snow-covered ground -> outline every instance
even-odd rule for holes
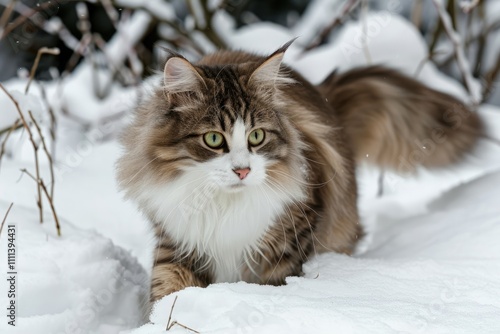
[[[158,301],[149,316],[145,314],[153,240],[146,221],[131,204],[123,201],[115,186],[114,164],[121,151],[115,140],[100,143],[108,135],[104,127],[92,136],[74,133],[74,124],[62,124],[57,158],[55,204],[61,219],[62,237],[57,237],[48,203],[45,203],[45,224],[39,225],[33,180],[21,175],[20,168],[32,169],[30,145],[17,136],[8,145],[13,157],[4,159],[0,172],[0,218],[11,202],[15,203],[7,221],[17,226],[17,327],[8,326],[4,314],[0,319],[0,333],[120,333],[141,334],[164,333],[174,298],[178,297],[171,319],[203,333],[500,333],[500,146],[484,139],[463,163],[442,170],[420,172],[414,177],[385,176],[384,197],[376,198],[377,171],[365,166],[359,167],[360,210],[368,235],[358,254],[354,258],[330,253],[317,256],[304,265],[305,277],[289,277],[287,286],[277,287],[252,285],[244,283],[212,285],[205,289],[190,288]],[[387,64],[413,76],[418,65],[427,55],[426,46],[419,33],[405,20],[388,12],[368,16],[372,29],[367,42],[371,62]],[[334,68],[344,69],[368,63],[359,38],[360,24],[354,22],[346,25],[336,41],[300,57],[298,44],[289,50],[287,61],[311,81],[318,82]],[[132,103],[135,93],[118,89],[110,102],[93,102],[86,86],[72,89],[59,92],[55,87],[47,87],[49,96],[53,96],[58,105],[67,104],[77,114],[85,114],[91,120],[101,111],[119,111]],[[267,23],[259,23],[226,34],[233,47],[260,52],[269,52],[301,33]],[[422,82],[466,100],[466,93],[457,82],[441,74],[430,64],[426,64],[418,76]],[[487,124],[489,135],[500,140],[500,108],[484,104],[479,111]],[[7,304],[6,259],[7,236],[4,230],[0,239],[1,255],[0,305],[3,310]],[[0,93],[0,124],[8,124],[15,119],[14,109],[8,100]],[[9,90],[22,90],[25,82],[13,81],[5,84]],[[172,333],[184,333],[189,331],[177,325],[171,328]],[[72,79],[77,84],[79,75],[86,79],[83,70]],[[47,164],[42,161],[43,173],[47,176]]]

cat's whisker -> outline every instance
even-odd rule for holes
[[[325,166],[326,164],[322,162],[315,160],[306,156],[302,156],[292,151],[287,152],[299,158],[300,159],[306,159],[304,160],[309,161],[315,163],[315,164]]]
[[[317,217],[321,217],[321,215],[315,210],[307,204],[307,203],[303,201],[299,201],[299,200],[294,198],[290,198],[290,200],[294,202],[294,204],[298,205],[299,207],[302,206],[303,206],[312,211]],[[265,182],[271,182],[278,187],[279,186],[283,187],[278,183],[274,181],[269,178],[267,178]],[[286,189],[283,188],[283,189],[282,193],[287,194]]]
[[[152,159],[147,163],[143,166],[121,187],[125,187],[129,185],[135,178],[136,177],[148,166],[153,162],[159,158],[159,156],[156,157]]]
[[[321,217],[321,215],[312,208],[306,203],[302,201],[299,201],[295,199],[292,199],[292,200],[298,209],[302,212],[303,216],[308,224],[312,238],[313,244],[314,255],[317,255],[317,251],[316,246],[314,242],[315,240],[319,242],[319,244],[329,250],[333,251],[333,250],[325,246],[317,237],[314,232],[310,221],[304,210],[301,206],[303,206],[312,211],[317,217]],[[280,187],[280,185],[276,183],[275,187]],[[267,180],[268,182],[272,182],[271,180]],[[306,257],[307,259],[307,254]]]
[[[290,208],[290,204],[289,203],[285,203],[283,208],[291,223],[294,230],[294,234],[297,244],[299,251],[300,251],[304,252],[300,244],[295,224],[295,219],[293,214]],[[280,190],[278,189],[273,189],[273,185],[272,181],[268,180],[264,183],[271,191],[272,191],[276,193],[276,190]],[[295,204],[293,201],[292,199],[292,203]]]
[[[333,177],[328,180],[327,181],[316,184],[310,183],[293,176],[285,172],[275,169],[271,168],[267,171],[275,173],[279,175],[285,176],[302,185],[312,188],[319,188],[324,186],[329,183],[333,180]]]

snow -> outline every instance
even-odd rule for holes
[[[179,292],[172,318],[181,323],[202,333],[366,333],[440,333],[493,332],[497,329],[500,303],[498,285],[494,278],[500,271],[499,264],[492,261],[445,261],[409,259],[357,259],[339,255],[325,254],[314,259],[305,266],[306,277],[287,279],[287,286],[279,287],[261,286],[244,283],[213,285],[206,289],[189,288]],[[129,333],[135,334],[163,333],[174,298],[169,295],[156,304],[151,319],[152,323]],[[181,328],[177,328],[179,333],[186,333]]]
[[[25,134],[14,134],[8,146],[9,157],[2,163],[0,174],[0,218],[11,202],[15,203],[6,223],[17,223],[18,237],[18,315],[16,331],[0,320],[0,332],[5,333],[114,333],[143,334],[164,333],[175,296],[177,301],[172,313],[173,320],[204,333],[474,333],[500,333],[500,206],[500,145],[485,139],[459,164],[438,170],[418,170],[415,175],[400,176],[387,174],[384,180],[384,196],[376,197],[379,170],[361,164],[358,169],[360,213],[368,234],[354,257],[325,253],[310,259],[304,266],[305,277],[288,277],[286,286],[276,287],[240,283],[211,285],[207,288],[189,288],[159,300],[149,315],[147,301],[154,240],[147,221],[117,192],[114,177],[114,164],[122,149],[113,138],[123,122],[104,122],[131,108],[141,93],[135,89],[112,86],[107,99],[97,100],[93,91],[91,65],[84,63],[62,82],[46,84],[47,93],[57,115],[67,111],[72,117],[62,117],[58,128],[55,203],[61,222],[62,237],[57,237],[48,203],[44,203],[44,225],[39,224],[35,198],[36,188],[33,181],[19,173],[21,168],[32,170],[32,151]],[[226,41],[235,48],[267,54],[303,32],[304,41],[297,41],[287,52],[285,60],[312,82],[319,83],[334,67],[343,70],[367,64],[361,41],[362,23],[349,21],[330,43],[302,55],[300,47],[315,33],[313,14],[307,14],[292,31],[265,21],[235,30],[233,20],[221,14],[215,20]],[[406,20],[387,10],[367,15],[367,46],[373,63],[383,63],[413,76],[427,54],[426,44],[418,31]],[[417,78],[430,86],[467,101],[467,92],[458,82],[440,73],[432,63],[426,62]],[[34,84],[28,96],[23,96],[26,79],[17,79],[4,84],[20,100],[22,108],[30,108],[43,125],[48,123],[46,107],[41,101],[38,87]],[[122,62],[131,41],[141,34],[150,17],[139,11],[124,28],[136,32],[128,41],[119,36],[111,54]],[[500,107],[483,104],[478,111],[486,123],[488,136],[500,140]],[[0,130],[18,118],[12,104],[0,93]],[[1,279],[0,304],[5,305],[6,280]],[[48,162],[41,159],[42,176],[48,181]],[[5,254],[6,236],[4,232],[0,239],[1,255]],[[186,329],[174,324],[171,333],[187,333]],[[87,132],[73,119],[77,115],[85,122]],[[110,74],[101,68],[96,74],[101,80]],[[1,259],[0,272],[6,273],[5,261]],[[332,4],[326,12],[335,13],[338,8]],[[169,7],[160,15],[169,16]]]
[[[37,222],[38,214],[35,209],[16,204],[12,209],[8,224],[17,224],[17,287],[18,295],[16,329],[15,333],[114,333],[141,323],[144,305],[148,298],[148,276],[142,266],[126,251],[97,233],[76,228],[66,221],[62,221],[64,232],[62,237],[58,238],[52,225],[47,222],[42,225]],[[11,333],[12,327],[7,324],[3,315],[0,329],[1,333]],[[1,239],[2,253],[6,255],[7,235],[3,234]],[[6,258],[3,258],[0,265],[1,272],[7,274]],[[8,291],[6,279],[1,279],[1,291]],[[7,294],[2,293],[1,305],[7,305]],[[4,209],[4,201],[0,207]]]

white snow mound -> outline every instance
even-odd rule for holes
[[[116,333],[122,329],[134,327],[142,323],[143,306],[148,299],[148,278],[142,266],[123,249],[114,245],[110,240],[96,233],[78,229],[65,221],[61,222],[63,230],[62,237],[57,237],[52,220],[40,225],[36,210],[29,210],[14,205],[6,224],[16,224],[17,264],[17,312],[16,327],[8,326],[4,318],[0,323],[0,333],[20,333],[61,334],[92,333],[99,334]],[[0,241],[4,255],[7,245],[7,234],[3,232]],[[0,272],[7,274],[6,261],[2,260],[0,268]],[[1,291],[7,291],[6,281],[3,277]],[[0,305],[7,305],[8,301],[3,299]],[[2,298],[7,298],[6,294],[2,293]]]

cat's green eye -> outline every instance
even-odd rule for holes
[[[265,137],[265,133],[263,129],[256,129],[251,132],[248,138],[249,143],[253,146],[257,146],[261,144],[264,141]]]
[[[219,148],[223,145],[224,141],[224,136],[220,133],[219,132],[211,131],[212,132],[207,132],[203,137],[205,144],[211,148],[215,149]]]

